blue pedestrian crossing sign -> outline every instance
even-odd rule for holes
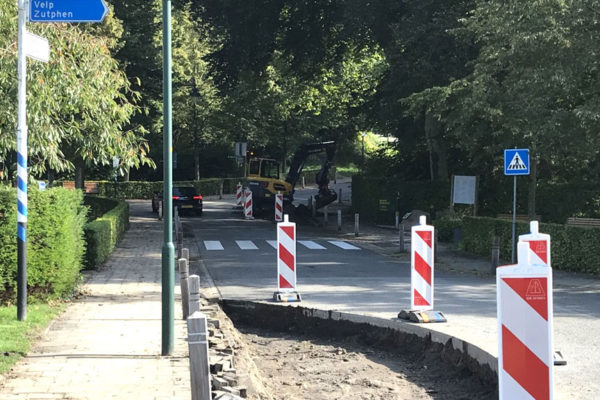
[[[504,175],[530,175],[530,170],[529,149],[504,149]]]

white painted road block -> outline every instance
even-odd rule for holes
[[[244,215],[246,219],[253,219],[253,207],[252,196],[252,192],[251,190],[247,188],[244,193],[245,194],[244,207]]]
[[[433,310],[434,292],[434,227],[430,225],[426,225],[426,216],[420,216],[420,225],[413,226],[411,230],[411,310]]]
[[[498,363],[499,396],[500,400],[519,400],[524,399],[549,400],[553,399],[553,340],[552,329],[553,323],[552,268],[539,268],[539,264],[532,263],[530,257],[529,244],[521,241],[518,245],[518,264],[497,268],[497,301],[499,357]]]
[[[236,206],[242,206],[243,204],[243,188],[240,182],[238,182],[238,183],[236,186]]]
[[[528,245],[528,250],[530,254],[531,263],[551,267],[551,246],[550,235],[539,233],[539,225],[538,221],[530,221],[530,234],[519,235],[519,242],[526,242]]]
[[[301,298],[296,289],[296,224],[289,222],[289,216],[286,214],[283,222],[277,224],[277,278],[278,290],[274,294],[274,300],[287,302],[292,301],[301,301]]]
[[[282,222],[283,220],[283,195],[279,192],[278,192],[275,197],[275,208],[274,206],[275,213],[275,221],[278,222]]]

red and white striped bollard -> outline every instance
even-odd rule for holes
[[[517,400],[522,399],[549,400],[553,399],[553,337],[552,333],[553,317],[552,268],[541,268],[531,262],[528,242],[518,242],[518,264],[497,268],[497,279],[498,349],[498,366],[499,400]]]
[[[279,192],[278,192],[275,197],[275,208],[274,206],[275,213],[275,221],[278,222],[282,222],[283,220],[283,195]]]
[[[519,242],[526,242],[529,247],[530,257],[532,264],[541,265],[551,267],[551,246],[550,235],[541,233],[539,233],[539,221],[530,221],[530,234],[519,235]]]
[[[237,186],[236,184],[236,206],[242,206],[243,204],[243,200],[242,196],[243,192],[243,188],[241,182],[238,182]]]
[[[419,223],[411,228],[411,290],[410,297],[411,299],[410,310],[400,312],[398,317],[404,319],[408,319],[414,322],[446,322],[446,319],[442,313],[438,311],[433,311],[434,305],[434,253],[435,255],[434,227],[426,224],[426,216],[420,216]]]
[[[301,301],[301,297],[296,288],[296,224],[289,221],[287,213],[284,217],[284,221],[277,224],[277,281],[278,289],[273,296],[275,301],[284,302]]]
[[[244,209],[244,215],[246,219],[254,219],[253,214],[253,212],[252,191],[250,189],[246,188],[245,192]]]

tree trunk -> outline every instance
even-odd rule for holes
[[[449,179],[448,168],[448,164],[446,150],[441,142],[442,134],[442,124],[434,117],[430,113],[426,113],[425,120],[424,129],[429,151],[430,169],[431,181],[438,180],[446,181]],[[436,156],[437,173],[434,167],[434,160],[433,155]]]
[[[194,151],[194,176],[196,181],[200,181],[200,152],[199,148],[195,148]]]
[[[531,221],[536,214],[536,197],[537,175],[537,159],[534,154],[530,154],[530,173],[529,177],[528,198],[528,216]]]
[[[82,189],[84,189],[84,179],[85,165],[84,161],[80,159],[75,162],[75,188]]]
[[[130,180],[130,167],[126,167],[125,170],[123,177],[123,182],[129,182]]]

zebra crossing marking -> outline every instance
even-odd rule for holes
[[[207,251],[211,251],[224,250],[224,248],[221,243],[220,241],[204,241],[204,244]]]
[[[241,250],[257,250],[258,248],[252,241],[246,240],[236,240],[236,243]]]
[[[313,241],[300,240],[297,242],[309,249],[314,250],[323,250],[327,249],[323,246]]]
[[[353,245],[349,243],[342,241],[327,241],[332,244],[334,244],[333,245],[345,250],[360,250],[360,248]]]
[[[205,240],[204,245],[207,251],[221,251],[225,250],[223,244],[218,240]],[[300,240],[297,242],[309,250],[326,250],[328,248],[314,241],[310,240]],[[236,244],[240,250],[258,250],[259,248],[252,240],[235,240]],[[361,249],[347,242],[341,241],[326,241],[329,243],[344,250],[361,250]],[[274,249],[277,249],[277,240],[264,240],[268,245]]]

